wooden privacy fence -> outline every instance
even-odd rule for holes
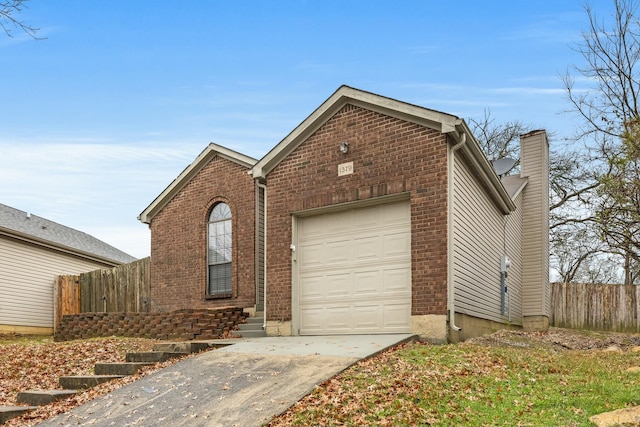
[[[551,283],[550,325],[558,327],[625,332],[638,332],[640,328],[640,286],[626,285],[596,284]]]
[[[59,325],[63,315],[93,312],[150,312],[150,258],[147,257],[134,262],[109,269],[103,269],[75,275],[58,276],[55,281],[54,294],[54,330]]]

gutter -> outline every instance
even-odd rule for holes
[[[454,248],[453,240],[454,234],[454,223],[453,219],[454,205],[454,198],[453,194],[455,181],[455,173],[454,169],[455,165],[455,153],[465,146],[467,140],[466,133],[462,132],[458,141],[450,150],[448,158],[448,187],[447,191],[448,201],[448,216],[447,256],[447,290],[448,300],[449,322],[449,328],[457,332],[463,330],[455,324],[455,293],[454,270],[453,256]]]

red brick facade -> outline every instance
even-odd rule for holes
[[[400,193],[408,192],[410,196],[412,224],[412,315],[447,313],[447,137],[438,131],[351,105],[346,105],[273,169],[267,176],[267,218],[268,230],[267,253],[267,320],[292,320],[291,295],[292,270],[291,266],[292,212]],[[339,177],[337,173],[339,164],[353,161],[354,174]],[[350,142],[348,154],[341,154],[338,146],[344,141]]]
[[[246,167],[216,155],[175,195],[151,221],[151,307],[154,312],[187,308],[208,308],[232,306],[241,307],[252,307],[255,303],[255,191],[254,182]],[[206,297],[207,273],[207,232],[209,215],[214,205],[222,201],[229,205],[232,215],[233,256],[232,263],[232,297],[212,299]]]

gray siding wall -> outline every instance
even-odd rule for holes
[[[468,164],[457,154],[454,161],[454,198],[453,227],[454,251],[453,255],[455,292],[455,308],[457,312],[484,319],[500,322],[509,322],[509,316],[501,314],[500,256],[506,252],[512,263],[508,279],[511,320],[513,324],[522,324],[521,262],[519,229],[521,222],[521,213],[517,211],[506,217],[496,207],[474,176]]]
[[[507,317],[507,321],[520,325],[522,321],[522,273],[523,269],[522,256],[522,194],[519,194],[515,199],[516,210],[506,217],[506,230],[507,234],[506,247],[506,253],[511,260],[511,266],[508,272],[507,282],[508,292],[509,314]]]
[[[77,274],[103,268],[104,264],[97,263],[4,237],[0,235],[0,325],[23,326],[53,328],[53,288],[55,276],[66,274]]]

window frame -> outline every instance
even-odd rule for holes
[[[205,299],[215,299],[228,298],[232,297],[233,287],[233,246],[233,216],[230,205],[225,201],[218,201],[213,206],[209,212],[207,221],[206,240],[206,254],[207,262],[205,292]],[[229,271],[224,273],[224,279],[228,280],[223,291],[212,292],[211,273],[212,266],[224,266]],[[221,223],[223,231],[222,235],[216,234],[218,243],[222,237],[222,248],[218,247],[212,248],[211,244],[212,240],[212,225]],[[223,256],[225,260],[221,262],[212,262],[212,251],[217,251],[219,255]],[[222,212],[222,216],[218,218],[214,218],[214,214],[218,213],[215,209],[223,206],[227,209]],[[228,226],[228,232],[224,229]]]

